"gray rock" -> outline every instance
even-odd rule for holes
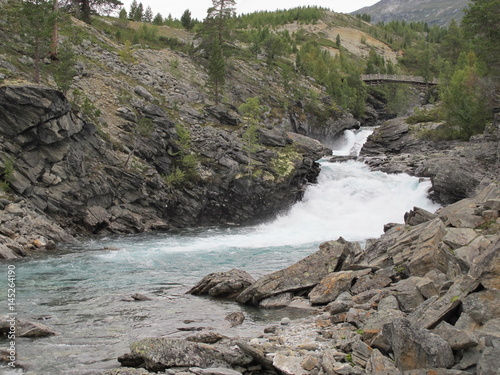
[[[410,211],[404,215],[405,224],[413,226],[418,225],[425,222],[433,220],[437,217],[437,215],[418,207],[414,207],[413,210]]]
[[[226,368],[217,368],[197,369],[192,368],[191,367],[190,372],[199,375],[242,375],[242,373],[241,372]]]
[[[291,303],[294,295],[290,292],[286,293],[283,293],[273,296],[264,299],[259,302],[259,307],[265,309],[277,309],[289,306]]]
[[[500,368],[498,364],[498,361],[500,357],[500,347],[486,347],[483,352],[481,356],[477,365],[477,375],[496,375],[500,374]]]
[[[187,292],[188,294],[199,295],[209,295],[215,297],[220,297],[233,298],[255,282],[255,279],[245,271],[234,269],[226,272],[220,272],[212,273],[206,276]]]
[[[373,349],[362,341],[358,341],[353,345],[352,352],[352,361],[356,364],[364,368],[366,368],[368,362],[371,358],[372,357]]]
[[[374,349],[366,365],[366,373],[373,375],[386,375],[390,374],[395,375],[402,374],[395,366],[393,361],[383,355],[378,349]]]
[[[395,319],[392,323],[385,325],[383,329],[383,334],[390,344],[394,353],[396,366],[401,371],[430,368],[450,368],[454,363],[454,358],[452,350],[449,344],[440,337],[425,329],[412,327],[407,319]]]
[[[478,324],[483,325],[493,319],[500,318],[500,304],[497,302],[500,301],[500,290],[483,290],[476,293],[472,293],[462,299],[462,310],[466,313]]]
[[[398,302],[400,309],[404,312],[409,313],[413,311],[423,302],[424,302],[424,298],[421,293],[417,287],[418,283],[422,281],[422,278],[416,277],[412,277],[407,279],[402,280],[395,284],[391,286],[391,290],[392,290]]]
[[[362,277],[361,273],[353,271],[342,271],[329,274],[316,285],[308,295],[310,300],[313,305],[326,304],[335,300],[342,293],[349,291],[353,282],[358,275]],[[368,272],[364,272],[365,275]]]
[[[16,337],[42,338],[50,336],[57,335],[57,332],[45,325],[37,322],[29,321],[24,319],[20,319],[10,316],[3,316],[0,322],[0,334],[6,337],[8,334],[12,323],[15,321]]]
[[[138,86],[134,87],[134,93],[135,93],[141,97],[149,101],[149,102],[153,102],[154,101],[154,97],[148,90],[141,86]]]
[[[378,305],[378,311],[399,310],[399,303],[397,299],[394,295],[389,295],[381,299]]]
[[[117,368],[119,369],[114,369],[108,370],[102,373],[102,375],[150,375],[151,373],[144,369],[126,368]]]
[[[473,229],[469,228],[447,228],[446,233],[443,238],[442,241],[449,245],[452,249],[456,249],[461,247],[466,246],[472,242],[478,235]]]
[[[243,323],[245,319],[245,315],[241,312],[235,312],[228,314],[225,318],[225,320],[229,321],[232,328],[233,327],[243,324],[241,323]]]
[[[474,347],[478,345],[478,341],[476,337],[470,332],[458,329],[450,324],[443,321],[435,329],[431,331],[438,335],[442,338],[448,342],[453,350],[459,350],[468,349]]]
[[[168,368],[173,367],[199,367],[203,368],[220,367],[230,368],[233,365],[245,365],[250,363],[252,359],[238,351],[222,346],[214,346],[206,344],[191,342],[179,339],[161,338],[146,338],[133,343],[130,345],[131,353],[118,359],[122,365],[132,367],[143,367],[150,371],[163,371]]]
[[[212,331],[202,331],[190,336],[186,337],[187,342],[188,341],[197,342],[209,344],[213,344],[223,339],[223,336],[216,332]]]
[[[277,353],[273,359],[273,366],[279,370],[281,374],[288,375],[309,375],[309,371],[303,368],[302,365],[304,358],[300,357],[285,355],[288,353]]]

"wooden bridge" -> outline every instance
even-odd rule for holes
[[[378,85],[384,83],[399,83],[412,84],[426,86],[434,86],[439,84],[438,78],[431,81],[427,81],[424,77],[419,76],[401,75],[374,74],[364,74],[366,75],[361,75],[361,79],[367,84],[372,85]]]

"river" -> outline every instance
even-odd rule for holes
[[[322,159],[318,183],[308,188],[302,201],[297,203],[285,214],[268,223],[250,227],[214,228],[198,228],[175,233],[159,233],[89,239],[77,246],[39,255],[34,258],[0,263],[1,274],[6,276],[8,263],[16,265],[16,309],[18,317],[46,324],[58,332],[57,336],[38,339],[17,338],[16,345],[18,361],[26,365],[28,371],[1,369],[5,374],[81,375],[100,374],[102,370],[120,366],[115,358],[127,352],[130,342],[144,337],[166,335],[180,338],[192,333],[189,329],[210,328],[231,336],[249,337],[260,333],[269,322],[287,316],[293,318],[302,314],[298,310],[261,311],[234,303],[187,295],[186,291],[208,273],[240,268],[257,277],[288,266],[317,250],[321,242],[342,237],[351,241],[363,241],[382,235],[384,223],[402,222],[404,213],[416,206],[435,212],[438,207],[426,197],[431,183],[404,174],[392,175],[371,171],[361,162],[332,163]],[[345,155],[357,151],[371,131],[366,129],[355,133],[350,131],[335,145],[335,155]],[[231,328],[223,319],[226,314],[237,311],[243,311],[247,318],[242,326]],[[0,291],[1,311],[7,312],[6,286]],[[150,297],[151,301],[132,301],[130,295],[138,292]],[[7,340],[0,340],[0,347],[7,347]]]

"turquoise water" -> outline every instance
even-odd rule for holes
[[[17,339],[18,361],[27,365],[27,374],[99,374],[102,370],[119,366],[116,357],[127,352],[131,341],[150,336],[164,336],[182,337],[192,334],[184,329],[204,327],[214,329],[226,335],[249,337],[259,334],[271,322],[286,316],[293,317],[305,313],[290,310],[260,311],[234,303],[186,295],[186,291],[208,273],[238,268],[246,270],[256,278],[290,265],[317,250],[320,243],[341,236],[348,240],[361,242],[382,235],[384,223],[402,221],[405,212],[417,206],[433,211],[438,207],[426,198],[430,184],[405,175],[389,175],[371,171],[361,163],[351,162],[336,164],[324,162],[318,184],[309,187],[302,201],[293,206],[289,212],[268,223],[246,228],[203,228],[176,233],[159,233],[89,239],[78,246],[40,255],[34,259],[9,262],[16,265],[16,291],[18,317],[45,323],[60,334],[47,339]],[[347,153],[367,136],[367,131],[356,134],[348,132],[337,153]],[[243,311],[247,318],[243,325],[231,329],[223,317],[234,311]],[[150,297],[150,301],[131,301],[130,295],[140,293]],[[1,262],[0,273],[6,275],[8,262]],[[0,301],[6,301],[6,288],[2,288]]]

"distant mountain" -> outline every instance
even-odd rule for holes
[[[385,22],[394,20],[421,21],[427,22],[428,24],[447,25],[454,19],[459,22],[463,16],[463,10],[468,4],[470,0],[382,0],[372,6],[362,8],[352,13],[355,14],[369,14],[372,18],[372,23]]]

